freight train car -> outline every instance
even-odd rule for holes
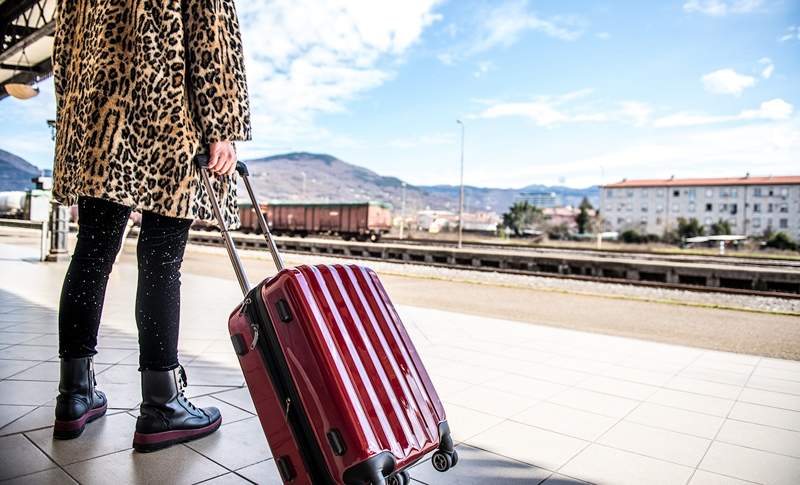
[[[262,205],[261,210],[266,216],[269,225],[274,234],[304,237],[308,235],[338,235],[346,240],[355,239],[361,241],[377,242],[383,234],[390,230],[392,222],[389,204],[378,202],[341,202],[319,203],[287,202],[272,202]],[[240,203],[241,230],[245,232],[260,232],[255,214],[250,204]]]

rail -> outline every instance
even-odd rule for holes
[[[553,253],[518,250],[514,248],[458,248],[415,244],[349,242],[340,240],[281,237],[275,239],[282,252],[323,255],[356,259],[423,265],[477,271],[505,273],[686,290],[800,299],[800,268],[789,266],[759,266],[742,264],[738,261],[680,261],[664,259],[643,259],[621,254],[611,256],[575,253]],[[211,231],[190,231],[190,241],[195,244],[220,245],[222,240],[218,233]],[[260,236],[233,233],[234,241],[240,248],[263,249],[266,243]],[[0,220],[0,225],[40,229],[42,224],[28,221]],[[138,232],[135,227],[130,234],[135,236]]]
[[[633,259],[620,256],[613,258],[587,255],[539,254],[509,250],[435,247],[420,245],[351,242],[332,239],[315,239],[280,237],[275,239],[282,252],[433,266],[460,269],[634,285],[686,290],[800,299],[800,268],[751,266],[735,264],[685,262]],[[220,245],[222,240],[216,232],[191,231],[190,241],[197,244]],[[257,236],[238,234],[233,237],[240,248],[260,249],[265,247],[263,239]]]

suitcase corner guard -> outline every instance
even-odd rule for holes
[[[390,475],[394,471],[396,464],[395,459],[391,452],[386,451],[375,455],[360,463],[347,469],[343,474],[344,483],[348,485],[354,484],[373,483],[384,483],[384,477]]]

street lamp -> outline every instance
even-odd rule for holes
[[[464,198],[464,148],[465,126],[461,120],[457,120],[457,122],[461,127],[461,146],[460,169],[460,189],[459,206],[458,229],[458,249],[462,248],[463,236],[463,220]]]
[[[402,181],[402,188],[401,211],[400,232],[399,239],[403,240],[404,236],[405,210],[406,198],[406,183]]]

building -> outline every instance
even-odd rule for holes
[[[557,194],[554,192],[522,192],[517,195],[516,199],[519,201],[526,201],[530,204],[540,208],[552,208],[559,205],[559,200]]]
[[[566,207],[544,208],[542,212],[546,219],[546,224],[551,227],[566,226],[569,232],[574,233],[578,233],[578,225],[576,219],[580,212],[580,208],[568,206]],[[588,212],[589,217],[592,218],[596,216],[596,211],[593,209],[589,209]],[[591,228],[589,228],[589,232],[591,232]]]
[[[695,218],[707,227],[721,219],[729,222],[732,233],[751,236],[763,234],[767,229],[785,232],[794,239],[800,238],[800,176],[784,176],[752,177],[748,174],[742,178],[663,179],[627,180],[603,186],[601,194],[601,212],[605,231],[623,231],[631,228],[642,233],[661,235],[666,231],[676,228],[678,218]]]

